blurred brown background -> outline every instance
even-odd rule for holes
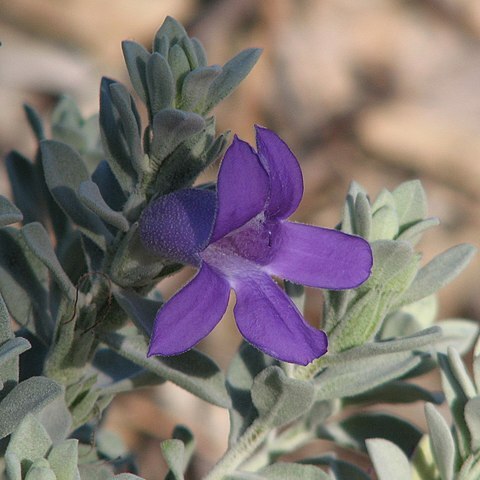
[[[0,2],[0,153],[16,148],[31,157],[35,145],[23,115],[22,102],[32,103],[46,117],[61,92],[73,95],[87,116],[98,110],[98,85],[102,74],[128,83],[120,46],[121,39],[133,39],[147,46],[166,15],[174,16],[204,43],[211,63],[222,64],[241,49],[253,46],[265,49],[260,61],[238,91],[216,109],[219,130],[229,129],[252,142],[254,122],[276,130],[289,144],[302,163],[306,192],[296,220],[333,227],[339,220],[342,202],[350,181],[354,179],[364,185],[373,197],[384,187],[392,188],[405,179],[421,178],[429,197],[431,215],[441,217],[442,225],[426,234],[421,246],[425,260],[459,242],[480,243],[480,3],[476,0],[283,0],[45,0],[16,0]],[[199,446],[191,478],[203,473],[219,456],[225,447],[229,421],[224,411],[207,405],[169,384],[156,389],[118,398],[109,413],[107,425],[122,435],[127,445],[139,454],[140,474],[151,480],[162,478],[164,465],[160,458],[159,441],[169,436],[175,423],[185,422],[196,434]],[[440,318],[455,316],[480,319],[479,255],[464,274],[440,294]],[[224,367],[240,340],[230,315],[203,344]],[[321,293],[310,291],[307,317],[315,322],[321,302]],[[188,272],[160,286],[168,297],[186,277]],[[409,408],[423,426],[421,406]],[[1,190],[9,194],[2,163]],[[205,176],[214,178],[213,168]]]

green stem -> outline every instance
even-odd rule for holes
[[[232,472],[249,458],[250,456],[266,438],[270,431],[270,426],[262,419],[256,419],[240,438],[224,455],[220,460],[207,475],[203,480],[222,480],[227,474]]]

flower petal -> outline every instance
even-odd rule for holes
[[[162,257],[181,262],[199,265],[199,259],[196,254],[205,248],[208,243],[213,226],[215,216],[216,202],[215,194],[209,190],[189,189],[183,189],[160,197],[150,204],[143,213],[139,223],[140,236],[145,247]]]
[[[232,285],[236,293],[236,304],[234,310],[237,325],[242,335],[254,346],[271,356],[283,361],[304,365],[308,364],[314,359],[326,353],[327,349],[327,338],[325,333],[307,324],[293,303],[288,297],[275,283],[272,279],[262,272],[255,271],[247,277],[236,278]]]
[[[268,176],[257,155],[250,145],[235,136],[232,144],[227,151],[225,155],[219,170],[217,188],[218,208],[216,220],[211,242],[214,242],[227,234],[243,225],[263,210],[268,196]]]
[[[289,217],[297,208],[303,196],[303,179],[301,170],[298,161],[290,149],[283,140],[273,132],[263,127],[256,126],[256,135],[258,153],[262,161],[265,165],[270,179],[270,197],[266,211],[266,215],[271,218],[283,219]]]
[[[229,298],[230,287],[227,282],[205,263],[203,263],[200,270],[194,278],[168,301],[157,313],[149,349],[148,356],[155,355],[177,355],[189,350],[208,334],[218,324],[226,310]]]
[[[357,287],[369,277],[373,261],[372,252],[369,244],[363,238],[346,234],[340,231],[284,221],[279,223],[274,240],[273,247],[276,251],[272,261],[264,267],[264,271],[296,283],[319,288],[338,289],[344,289]]]

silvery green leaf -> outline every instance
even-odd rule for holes
[[[0,417],[2,421],[0,425],[0,438],[3,438],[13,432],[24,417],[28,414],[37,413],[59,396],[63,395],[63,391],[60,385],[54,381],[45,377],[31,377],[15,386],[0,402]]]
[[[172,438],[181,441],[184,446],[183,459],[183,473],[187,470],[188,465],[194,453],[195,448],[196,444],[195,439],[192,432],[186,427],[182,425],[177,425],[174,429],[172,434]]]
[[[458,440],[460,449],[465,454],[469,453],[469,447],[472,441],[469,426],[466,421],[465,409],[468,401],[477,395],[476,389],[462,360],[458,352],[450,346],[447,351],[447,356],[440,354],[439,359],[442,372],[442,383],[458,432]]]
[[[199,67],[202,67],[207,65],[207,55],[205,50],[202,44],[197,38],[193,37],[194,38],[191,38],[192,45],[194,49],[198,63]]]
[[[24,351],[30,347],[30,343],[26,339],[19,340],[14,337],[10,317],[8,311],[0,293],[0,401],[17,384],[19,376],[19,355]]]
[[[171,46],[170,44],[170,40],[167,34],[163,34],[159,36],[155,36],[152,47],[152,52],[156,52],[160,54],[164,57],[167,58]],[[176,44],[172,46],[173,49],[176,45]]]
[[[344,315],[331,331],[327,331],[329,338],[329,344],[331,352],[341,352],[360,345],[364,344],[370,340],[381,326],[382,321],[388,311],[390,304],[390,297],[381,295],[372,289],[362,296],[357,298]]]
[[[425,327],[422,326],[416,317],[411,314],[406,312],[402,309],[388,314],[385,318],[377,338],[382,339],[387,339],[411,335]]]
[[[67,144],[80,152],[84,153],[86,149],[86,140],[83,131],[84,120],[78,107],[74,100],[68,96],[63,96],[53,110],[51,120],[52,135],[53,139]]]
[[[19,355],[31,347],[30,343],[25,338],[19,337],[10,338],[5,341],[1,340],[2,334],[1,329],[3,321],[0,319],[0,401],[15,387],[18,382],[19,376]],[[0,297],[0,317],[6,311],[1,295]],[[8,315],[6,320],[10,321]]]
[[[257,473],[247,472],[237,471],[228,474],[224,476],[224,480],[265,480],[265,477]]]
[[[156,182],[153,190],[157,195],[162,195],[191,185],[195,179],[206,167],[209,159],[208,152],[214,142],[211,136],[211,131],[215,129],[212,121],[207,121],[205,128],[198,133],[191,136],[177,147],[162,164],[161,168],[157,176]]]
[[[478,454],[474,454],[468,456],[462,465],[460,470],[457,475],[456,480],[477,480],[480,475],[480,457]]]
[[[356,295],[355,290],[326,290],[323,292],[324,296],[324,311],[322,328],[329,334],[333,331],[345,314],[349,305],[349,303]]]
[[[154,321],[156,314],[162,305],[163,303],[157,300],[149,299],[139,295],[132,290],[115,289],[113,295],[121,307],[137,327],[141,331],[147,336],[151,336]]]
[[[397,211],[393,208],[387,205],[386,205],[376,210],[371,219],[372,225],[369,239],[370,241],[383,240],[390,240],[395,238],[399,229],[399,221]]]
[[[386,240],[372,242],[374,261],[372,273],[369,279],[357,289],[357,296],[354,303],[350,305],[342,319],[332,319],[337,322],[332,328],[327,330],[329,337],[332,352],[341,351],[363,344],[371,339],[382,325],[384,319],[396,297],[402,294],[409,286],[417,270],[417,258],[411,246],[406,243]],[[327,315],[331,312],[327,311]]]
[[[196,52],[191,40],[188,36],[184,36],[184,37],[180,39],[180,44],[185,53],[190,65],[191,70],[196,70],[199,66],[198,61],[196,56]]]
[[[95,383],[101,388],[101,396],[110,395],[142,387],[161,384],[166,380],[153,373],[144,369],[121,356],[117,353],[107,348],[99,348],[96,351],[92,364],[97,379]],[[75,384],[68,387],[66,396],[70,405],[75,398],[91,387]]]
[[[408,480],[412,478],[412,470],[407,457],[399,447],[390,441],[379,438],[373,438],[366,441],[367,449],[376,471],[379,480]]]
[[[327,466],[330,467],[331,473],[333,476],[333,480],[370,480],[370,476],[361,469],[355,465],[340,459],[338,459],[333,455],[329,454],[317,457],[303,459],[298,463],[306,464]]]
[[[192,112],[185,112],[175,109],[164,109],[155,115],[152,122],[153,138],[150,153],[157,165],[158,165],[182,143],[193,135],[198,133],[205,128],[205,122],[202,117]]]
[[[475,397],[477,393],[475,386],[472,381],[470,377],[469,373],[463,362],[459,353],[452,347],[448,347],[447,351],[448,363],[449,364],[451,373],[455,376],[455,380],[456,380],[463,391],[466,397],[471,398]]]
[[[181,41],[185,37],[187,37],[187,33],[183,25],[176,20],[172,16],[167,16],[162,24],[156,33],[154,39],[153,48],[155,51],[156,44],[158,39],[165,36],[169,39],[171,46]]]
[[[401,311],[408,313],[412,315],[416,318],[423,329],[431,327],[434,323],[437,316],[438,310],[438,305],[437,296],[433,294],[418,301],[404,306]]]
[[[80,475],[77,468],[78,456],[78,440],[74,439],[69,439],[53,446],[47,457],[51,468],[54,472],[56,476],[56,480],[80,480]]]
[[[477,249],[471,245],[465,244],[460,244],[449,249],[437,256],[426,265],[419,270],[415,278],[408,289],[402,296],[399,301],[399,305],[405,305],[416,301],[434,293],[455,278],[469,263]]]
[[[124,357],[167,380],[169,380],[197,396],[215,405],[228,408],[231,402],[225,386],[225,377],[217,365],[210,358],[196,350],[191,350],[181,355],[170,357],[146,357],[147,345],[143,336],[124,336],[117,333],[112,333],[107,335],[102,335],[101,339],[105,344]]]
[[[251,48],[239,53],[222,67],[222,73],[214,80],[209,89],[203,113],[207,113],[209,111],[232,92],[242,80],[246,77],[257,61],[261,53],[261,49]]]
[[[65,396],[65,400],[66,404],[70,407],[80,398],[84,396],[90,390],[93,388],[97,381],[97,376],[95,374],[82,378],[74,383],[70,383],[66,388]]]
[[[22,467],[22,471],[27,471],[32,464],[37,459],[43,459],[46,455],[52,444],[47,432],[38,420],[27,411],[23,413],[21,420],[18,427],[13,433],[5,454],[14,454],[20,460]]]
[[[58,308],[56,320],[55,344],[50,349],[48,355],[44,363],[44,373],[48,376],[57,380],[64,385],[68,385],[75,382],[84,375],[84,365],[89,360],[93,343],[96,342],[95,336],[93,330],[86,331],[96,320],[96,307],[93,303],[83,308],[74,307],[74,304],[63,297],[61,302]]]
[[[442,331],[438,326],[434,326],[415,333],[409,336],[368,343],[337,354],[331,354],[325,357],[326,365],[335,365],[344,363],[346,361],[354,361],[365,358],[373,358],[381,354],[388,354],[398,352],[404,352],[409,353],[413,350],[422,350],[422,347],[426,347],[442,338]]]
[[[374,213],[384,206],[388,206],[395,209],[396,207],[395,199],[390,191],[384,188],[380,192],[375,200],[372,205],[372,213]]]
[[[470,448],[470,433],[467,425],[465,421],[464,409],[466,404],[469,399],[458,380],[450,362],[450,359],[447,355],[439,353],[438,360],[441,371],[441,375],[442,387],[446,397],[457,431],[457,441],[459,450],[461,455],[468,455]]]
[[[122,49],[125,61],[132,85],[136,92],[144,103],[147,104],[148,95],[147,92],[146,69],[146,65],[151,54],[141,45],[132,41],[122,41]]]
[[[350,185],[345,201],[341,225],[341,230],[346,233],[357,234],[356,215],[356,209],[355,204],[357,195],[363,196],[368,199],[368,195],[361,185],[354,181]]]
[[[22,476],[20,459],[15,454],[10,452],[5,454],[4,458],[5,464],[5,472],[8,480],[22,480]]]
[[[461,319],[449,319],[440,321],[437,325],[442,330],[442,338],[434,344],[437,352],[446,354],[448,347],[452,347],[459,352],[460,355],[466,355],[471,349],[478,336],[479,328],[478,323],[474,321]]]
[[[423,388],[418,385],[399,380],[395,380],[378,386],[373,389],[358,395],[344,399],[344,405],[354,404],[397,403],[409,403],[419,401],[423,401],[440,404],[446,399],[442,392],[432,392]]]
[[[123,232],[127,232],[130,227],[129,223],[122,213],[114,210],[110,208],[103,198],[97,185],[97,184],[90,180],[86,180],[80,184],[78,192],[79,197],[82,203],[105,222]]]
[[[292,463],[279,462],[263,468],[259,472],[262,478],[269,480],[290,480],[294,479],[311,480],[331,480],[331,477],[319,468],[312,465],[305,465]]]
[[[107,161],[102,159],[93,173],[91,179],[97,184],[102,196],[111,209],[118,211],[121,210],[125,204],[126,198],[120,186]]]
[[[46,461],[47,465],[44,465],[43,462],[44,459],[39,459],[34,462],[30,468],[26,476],[25,475],[25,480],[57,480],[55,473],[50,469]]]
[[[140,121],[133,101],[122,85],[108,78],[102,78],[100,93],[100,114],[99,119],[103,146],[107,154],[110,166],[123,191],[127,194],[132,192],[136,184],[139,165],[142,160],[142,155],[139,137]],[[82,176],[77,183],[77,187],[83,181],[88,180],[90,176]]]
[[[106,248],[107,242],[111,240],[111,234],[99,218],[82,204],[78,197],[78,189],[82,181],[89,180],[89,174],[81,158],[77,152],[67,145],[53,140],[46,140],[41,143],[42,161],[47,185],[52,195],[58,204],[74,223],[78,225],[79,229],[102,249]]]
[[[480,395],[470,399],[466,402],[464,413],[466,422],[470,432],[471,438],[471,450],[476,453],[480,450]]]
[[[355,214],[355,228],[356,234],[366,239],[375,240],[376,238],[370,238],[372,227],[372,216],[371,207],[367,195],[363,193],[359,192],[356,197],[354,202]]]
[[[100,390],[96,389],[92,389],[82,396],[80,400],[70,407],[73,423],[73,429],[78,428],[89,421],[93,417],[98,415],[101,411],[100,409],[96,408],[97,402],[100,396]]]
[[[48,310],[48,270],[26,247],[23,237],[19,231],[9,227],[5,227],[0,230],[0,290],[9,312],[16,322],[32,331],[43,343],[48,344],[53,331],[53,323]]]
[[[173,106],[173,101],[175,97],[175,87],[173,75],[166,59],[158,53],[152,53],[147,63],[146,74],[149,104],[148,104],[151,116],[152,117],[157,113],[164,108],[169,108]]]
[[[170,480],[184,480],[183,469],[184,471],[184,458],[185,448],[183,442],[179,440],[175,439],[170,439],[164,441],[160,443],[162,454],[169,468],[169,475],[166,477]]]
[[[226,146],[230,133],[230,131],[226,131],[218,136],[213,142],[211,142],[204,154],[204,169],[218,159],[221,155]]]
[[[384,354],[366,358],[359,358],[329,366],[315,379],[315,400],[326,400],[346,397],[350,397],[361,394],[392,380],[399,378],[417,366],[421,361],[420,357],[410,352],[395,352],[397,353]]]
[[[122,473],[116,476],[114,475],[112,467],[105,462],[97,462],[93,463],[84,463],[79,465],[78,469],[80,472],[80,476],[82,480],[113,480],[111,479],[119,480],[139,480],[135,476],[130,473]],[[86,445],[91,452],[92,447],[89,445]],[[82,455],[81,448],[80,449],[80,455]]]
[[[9,314],[3,298],[0,293],[0,345],[9,340],[14,338],[12,327]]]
[[[320,427],[317,432],[318,438],[335,441],[339,445],[364,452],[366,451],[366,447],[365,440],[372,438],[381,438],[393,442],[408,456],[411,454],[422,436],[421,430],[413,424],[399,417],[393,415],[373,412],[366,412],[362,413],[356,413],[338,422],[332,422]]]
[[[51,119],[52,127],[54,128],[61,124],[74,130],[78,128],[84,121],[81,113],[75,101],[69,96],[63,95],[52,112]]]
[[[230,427],[229,444],[233,445],[239,437],[253,421],[257,417],[257,413],[252,401],[250,391],[255,377],[268,366],[272,365],[273,359],[251,345],[244,341],[240,346],[236,354],[230,363],[227,373],[227,389],[231,398],[232,406],[229,411],[230,419]]]
[[[166,261],[153,254],[145,249],[137,232],[138,224],[133,224],[118,246],[116,253],[111,265],[109,274],[113,282],[124,288],[145,286],[152,284],[154,279],[158,277],[163,271],[167,269]],[[179,263],[176,268],[168,273],[172,273],[180,268]]]
[[[2,227],[14,223],[20,222],[23,220],[23,216],[20,210],[14,205],[5,197],[2,195],[0,195],[0,227]]]
[[[144,157],[141,142],[142,129],[140,117],[135,104],[134,100],[123,85],[114,81],[109,86],[110,93],[112,102],[118,115],[118,123],[117,128],[121,131],[121,135],[117,137],[123,144],[122,148],[125,154],[129,156],[130,161],[133,167],[139,175],[144,171],[145,167]]]
[[[359,288],[360,291],[375,290],[383,291],[397,295],[403,293],[410,284],[416,272],[417,266],[417,258],[413,249],[408,243],[389,240],[379,240],[371,243],[374,259],[374,264],[370,278]]]
[[[437,217],[431,217],[413,224],[409,227],[405,228],[396,238],[397,240],[402,241],[406,241],[413,245],[416,245],[420,239],[422,235],[426,230],[435,226],[439,225],[440,221]]]
[[[34,107],[28,104],[24,104],[23,107],[29,124],[38,142],[46,138],[41,117],[37,111]]]
[[[51,243],[49,235],[41,223],[33,222],[24,226],[21,230],[24,239],[27,245],[35,256],[47,267],[54,277],[62,291],[67,297],[73,301],[75,297],[75,288],[59,261]]]
[[[35,416],[42,424],[54,444],[61,442],[72,432],[72,418],[65,402],[65,397],[62,395],[57,397],[50,402],[35,415]]]
[[[431,446],[435,461],[440,473],[442,480],[453,480],[454,476],[455,454],[455,444],[450,429],[442,415],[437,411],[433,405],[427,403],[425,406],[425,412],[430,438]]]
[[[98,477],[98,479],[99,480],[110,480],[110,478],[113,480],[144,480],[143,478],[133,474],[129,473],[123,473],[121,474],[113,476],[115,477],[105,477],[105,479]],[[97,479],[91,479],[93,480],[97,480]]]
[[[22,213],[25,224],[31,221],[41,221],[45,216],[45,207],[40,196],[41,189],[39,185],[41,178],[39,174],[38,169],[31,161],[18,152],[12,151],[6,156],[5,161],[14,201],[16,205]]]
[[[279,427],[297,418],[302,414],[306,412],[312,404],[314,399],[314,389],[312,383],[287,377],[279,366],[270,366],[265,369],[255,377],[251,390],[251,398],[260,418],[265,418],[272,427]]]
[[[180,93],[181,93],[183,81],[185,77],[191,70],[189,61],[185,52],[183,48],[179,44],[175,44],[169,49],[168,54],[168,62],[170,66],[175,86],[176,94],[176,103],[178,103],[181,97]]]
[[[22,353],[32,347],[31,346],[30,343],[25,339],[21,337],[16,337],[8,340],[0,345],[0,365],[4,366],[5,363],[20,355]]]
[[[402,230],[412,224],[424,219],[427,213],[427,201],[425,192],[419,180],[412,180],[403,183],[392,192],[398,214],[399,225],[401,226]]]
[[[204,112],[204,106],[209,89],[212,84],[222,73],[222,68],[215,64],[214,66],[200,67],[188,73],[183,80],[181,93],[180,108],[184,110],[202,113]]]

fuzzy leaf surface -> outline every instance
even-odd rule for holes
[[[147,343],[142,336],[126,336],[116,333],[102,336],[102,341],[120,355],[167,380],[171,381],[181,387],[206,401],[222,407],[228,408],[231,403],[225,385],[225,378],[221,370],[210,358],[196,350],[191,350],[181,355],[170,357],[146,357],[147,349]]]

